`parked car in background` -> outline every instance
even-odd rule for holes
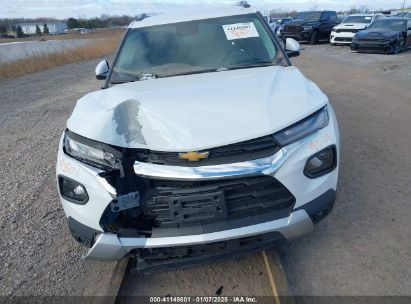
[[[332,29],[337,25],[337,15],[335,11],[308,11],[299,13],[294,20],[285,24],[282,33],[282,38],[293,38],[299,41],[307,41],[311,44],[316,44],[320,40],[324,40],[329,41],[330,34]]]
[[[343,20],[347,17],[344,15],[337,15],[337,24],[339,24],[343,22]]]
[[[291,17],[282,18],[280,17],[274,17],[273,19],[272,17],[269,23],[270,27],[275,35],[278,29],[279,28],[285,24],[293,20]]]
[[[387,53],[396,54],[407,49],[411,44],[411,19],[399,18],[391,17],[393,18],[386,18],[375,21],[366,29],[355,34],[352,41],[351,50],[356,51],[367,51]]]
[[[279,26],[281,27],[278,27],[275,33],[277,37],[281,38],[284,30],[284,26]]]
[[[401,13],[397,13],[393,15],[391,16],[393,17],[402,18],[406,16],[408,13],[409,12],[399,12]]]
[[[341,24],[338,25],[333,28],[330,36],[330,40],[331,44],[351,44],[352,39],[356,33],[367,28],[373,21],[383,18],[385,18],[383,14],[354,14],[346,17]]]
[[[404,17],[405,18],[411,19],[411,12],[407,13]]]

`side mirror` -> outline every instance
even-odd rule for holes
[[[285,50],[289,58],[290,57],[296,57],[300,55],[300,46],[298,42],[292,38],[287,38],[285,44]]]
[[[101,63],[100,61],[95,70],[96,79],[101,80],[107,79],[106,78],[109,71],[109,65],[107,61],[105,60],[101,61]]]

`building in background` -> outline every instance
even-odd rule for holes
[[[50,35],[51,34],[59,34],[64,33],[67,29],[67,24],[63,22],[54,21],[50,22],[45,21],[43,22],[39,22],[19,23],[15,24],[12,26],[12,30],[14,33],[19,25],[22,29],[24,34],[29,35],[35,35],[36,33],[36,26],[38,25],[42,32],[43,30],[44,24],[46,24],[49,30]]]

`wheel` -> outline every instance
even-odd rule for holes
[[[311,36],[309,43],[311,45],[313,45],[317,43],[318,41],[319,35],[318,31],[314,31]]]
[[[403,51],[404,50],[405,42],[403,38],[399,40],[395,46],[393,52],[393,54],[397,54]]]

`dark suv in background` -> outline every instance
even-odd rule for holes
[[[338,23],[337,19],[337,15],[335,11],[308,11],[299,13],[294,20],[285,24],[284,29],[282,34],[282,38],[293,38],[299,41],[307,41],[311,44],[315,44],[320,40],[329,40],[330,35],[331,31]]]

